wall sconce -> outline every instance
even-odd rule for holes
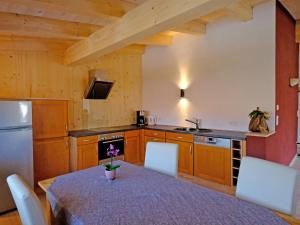
[[[297,78],[290,78],[289,83],[290,87],[294,87],[298,85],[299,83],[299,79]]]
[[[185,90],[184,89],[180,89],[180,97],[183,98],[184,98],[185,94]]]

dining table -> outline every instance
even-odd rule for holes
[[[121,166],[117,171],[117,177],[113,180],[108,180],[105,175],[105,169],[102,165],[66,174],[44,182],[44,189],[47,193],[47,198],[49,202],[55,223],[58,224],[81,225],[199,225],[284,225],[289,224],[273,211],[264,207],[248,202],[226,194],[211,190],[193,183],[177,179],[174,177],[146,168],[121,161],[113,162]]]

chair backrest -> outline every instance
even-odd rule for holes
[[[176,144],[166,143],[152,142],[148,142],[146,148],[146,153],[144,167],[169,175],[176,177],[177,177],[178,169],[178,145]]]
[[[287,214],[292,215],[295,213],[296,204],[295,195],[298,175],[298,171],[290,167],[267,161],[251,157],[243,157],[240,168],[237,185],[236,194],[238,198],[246,200]]]
[[[13,174],[7,178],[7,182],[18,210],[21,220],[23,225],[47,225],[47,222],[40,202],[38,198],[29,185],[19,176],[15,174]]]

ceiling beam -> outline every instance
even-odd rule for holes
[[[238,1],[240,2],[235,2],[227,7],[226,8],[229,14],[243,21],[248,21],[252,19],[253,17],[253,10],[252,6],[245,1]]]
[[[171,0],[167,1],[163,0],[158,0],[154,1],[148,1],[135,8],[122,17],[122,19],[107,26],[91,35],[90,37],[75,44],[67,49],[64,60],[66,64],[72,64],[81,63],[93,59],[121,48],[145,38],[166,30],[179,24],[183,24],[194,19],[218,9],[226,6],[235,1],[231,0]]]
[[[146,0],[99,0],[95,1],[83,0],[59,0],[61,1],[53,0],[44,1],[32,0],[0,0],[0,12],[7,13],[21,14],[23,15],[39,17],[50,19],[89,24],[103,26],[118,20],[127,12],[133,9]],[[192,34],[202,34],[203,32],[204,24],[199,25],[196,21],[177,27],[173,31]]]
[[[164,46],[168,46],[172,45],[173,41],[173,36],[164,34],[158,34],[144,39],[140,41],[138,41],[135,43],[142,45],[147,45]]]
[[[77,23],[43,18],[30,16],[20,15],[8,13],[0,13],[0,35],[3,36],[26,37],[43,38],[52,38],[56,40],[69,41],[78,41],[87,38],[90,34],[102,28],[100,26]],[[172,36],[163,34],[157,34],[142,41],[138,41],[137,44],[152,45],[171,45],[172,41]]]
[[[13,13],[26,15],[31,16],[35,16],[42,17],[50,19],[63,20],[63,21],[76,22],[104,26],[110,23],[119,19],[119,17],[123,16],[125,12],[122,7],[112,3],[118,1],[114,0],[99,0],[95,1],[83,0],[50,0],[46,1],[32,0],[0,0],[0,12]]]
[[[172,31],[184,33],[196,35],[200,35],[205,34],[206,30],[206,24],[202,21],[199,19],[195,20],[193,20],[184,24],[180,26],[175,27],[170,29]]]

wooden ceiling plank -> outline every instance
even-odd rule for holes
[[[291,14],[294,18],[296,20],[300,20],[300,1],[298,0],[280,0],[280,1],[286,8]]]
[[[31,16],[35,16],[42,17],[50,19],[63,20],[63,21],[76,22],[104,26],[110,23],[119,19],[125,12],[121,9],[115,10],[115,6],[110,3],[112,1],[104,0],[98,0],[95,2],[84,0],[58,0],[60,1],[54,0],[43,1],[33,0],[0,0],[0,12],[13,13],[26,15]]]
[[[100,26],[91,25],[55,20],[42,18],[8,13],[0,13],[0,35],[4,36],[23,37],[27,37],[42,38],[47,39],[52,38],[58,40],[71,41],[75,41],[82,40],[86,38],[91,34],[101,28]],[[158,34],[154,36],[138,42],[138,44],[161,45],[170,45],[172,42],[172,36],[163,34]]]
[[[192,1],[188,0],[174,0],[170,1],[160,0],[154,1],[147,1],[123,16],[121,20],[113,23],[94,33],[90,37],[75,44],[67,49],[64,60],[66,64],[72,64],[81,63],[93,59],[121,48],[147,37],[163,31],[175,26],[177,24],[183,24],[220,8],[222,8],[234,2],[234,0],[196,0]]]
[[[72,40],[81,40],[87,37],[98,29],[102,28],[99,26],[83,24],[76,23],[42,18],[30,16],[21,15],[8,13],[0,13],[0,35],[11,36],[22,36],[33,37],[50,38]]]
[[[229,14],[243,21],[248,21],[252,19],[253,17],[253,9],[251,5],[244,1],[239,1],[241,2],[236,2],[227,7],[226,8]]]

